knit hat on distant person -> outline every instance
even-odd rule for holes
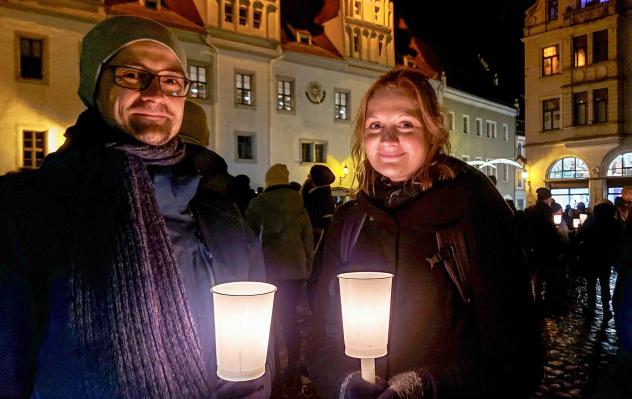
[[[311,167],[310,171],[310,175],[311,179],[315,186],[321,186],[328,185],[332,184],[335,180],[335,175],[327,166],[318,164]]]
[[[551,191],[547,188],[545,187],[541,187],[536,190],[537,198],[538,201],[542,201],[552,197]]]
[[[80,79],[78,91],[78,95],[86,106],[94,107],[96,90],[103,65],[122,49],[139,41],[152,41],[163,45],[175,55],[181,65],[183,72],[187,78],[187,58],[184,50],[179,43],[175,35],[167,28],[161,24],[150,19],[133,16],[116,16],[102,21],[92,28],[83,38],[80,59]]]
[[[266,188],[272,186],[276,185],[289,184],[289,172],[285,164],[275,164],[270,167],[266,173],[265,178],[265,182]]]
[[[186,99],[185,104],[183,118],[179,136],[186,143],[191,143],[203,146],[204,147],[208,147],[209,143],[209,135],[208,120],[205,112],[203,108],[195,102]]]

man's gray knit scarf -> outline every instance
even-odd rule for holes
[[[117,190],[124,194],[110,225],[113,253],[111,258],[99,274],[104,280],[97,281],[85,270],[74,270],[71,282],[71,325],[78,335],[81,350],[96,355],[100,368],[107,376],[110,385],[117,396],[129,398],[189,398],[210,397],[210,390],[204,378],[204,367],[201,359],[199,342],[188,307],[178,268],[156,200],[152,182],[145,164],[174,164],[184,156],[183,146],[176,140],[158,149],[138,144],[109,145],[105,151],[119,153],[104,159],[116,160],[105,166],[117,169],[114,175],[123,177]],[[95,126],[101,124],[82,114],[73,134],[97,134]],[[90,391],[91,381],[83,381],[86,392],[98,397],[99,393]]]

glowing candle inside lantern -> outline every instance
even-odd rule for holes
[[[554,215],[554,223],[557,225],[561,224],[562,216],[563,215]]]
[[[251,380],[261,377],[265,372],[265,367],[274,297],[276,289],[275,285],[259,282],[234,282],[214,286],[211,290],[213,294],[217,361],[217,375],[224,380],[233,381],[244,381]]]
[[[352,357],[361,359],[362,378],[370,382],[375,383],[375,358],[387,355],[388,331],[389,327],[391,291],[393,275],[389,273],[375,272],[353,272],[340,274],[337,276],[339,280],[345,348],[345,354]]]
[[[579,216],[580,220],[580,224],[583,224],[586,220],[588,216],[587,214],[580,214]]]
[[[577,229],[578,227],[579,229],[580,223],[580,219],[573,219],[573,227]]]

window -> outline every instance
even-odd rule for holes
[[[515,155],[519,155],[523,157],[524,157],[523,150],[523,143],[519,142],[517,144],[517,148],[516,150],[517,154]]]
[[[463,154],[461,158],[464,162],[469,162],[470,158],[470,156],[466,154]]]
[[[232,23],[233,21],[233,4],[228,2],[226,2],[224,6],[224,21],[228,23]]]
[[[610,201],[614,202],[616,197],[621,196],[621,194],[623,187],[608,187],[608,192],[607,197]]]
[[[486,136],[489,138],[495,138],[497,137],[496,126],[496,122],[487,120],[486,123]]]
[[[237,72],[235,75],[235,101],[237,105],[252,107],[254,104],[254,96],[253,92],[254,84],[254,74],[246,73],[241,73]]]
[[[46,141],[47,131],[42,131],[22,130],[22,169],[34,169],[40,167],[42,163],[47,150],[47,143]]]
[[[476,135],[478,136],[482,136],[482,119],[480,118],[476,118]]]
[[[256,162],[256,148],[255,135],[254,133],[240,132],[236,132],[235,136],[236,138],[236,153],[235,155],[236,161],[249,162]]]
[[[188,67],[189,71],[189,75],[191,82],[191,87],[190,91],[189,96],[193,98],[206,99],[208,98],[207,76],[207,68],[203,66],[193,65],[190,62]]]
[[[305,45],[311,45],[312,41],[311,40],[311,34],[307,31],[302,30],[298,30],[296,36],[297,42],[298,42]]]
[[[44,50],[45,43],[44,39],[40,39],[25,37],[19,37],[19,76],[21,79],[36,80],[44,80]]]
[[[504,182],[508,182],[509,178],[509,165],[507,164],[502,164],[502,179]]]
[[[575,37],[573,39],[573,57],[574,55],[573,64],[574,67],[581,67],[586,65],[587,57],[587,38],[586,34],[581,36]]]
[[[448,121],[449,131],[451,131],[451,132],[455,130],[455,116],[454,112],[450,111],[448,115]]]
[[[255,29],[260,29],[261,25],[262,17],[262,10],[260,9],[255,9],[253,15],[253,24]]]
[[[556,0],[547,0],[547,21],[557,20],[558,16],[558,1]]]
[[[247,24],[247,13],[248,11],[247,6],[243,5],[242,4],[239,8],[239,24],[243,26],[246,26]]]
[[[578,5],[580,9],[583,8],[590,6],[595,5],[602,3],[605,3],[609,0],[578,0]]]
[[[325,163],[327,158],[327,145],[325,141],[301,140],[300,144],[301,148],[301,162],[316,163]]]
[[[542,49],[542,76],[548,76],[559,73],[559,45],[554,45]]]
[[[354,52],[358,52],[359,50],[359,38],[357,34],[354,34],[353,37],[353,50]]]
[[[598,89],[593,91],[593,123],[600,123],[605,122],[609,119],[607,118],[608,98],[608,91],[607,87],[602,89]]]
[[[158,0],[145,0],[145,7],[149,9],[156,10],[158,9],[160,1]]]
[[[522,189],[524,185],[522,175],[522,171],[517,169],[515,178],[516,184],[516,188]]]
[[[493,166],[487,166],[486,169],[486,173],[488,176],[492,176],[497,177],[497,168]],[[487,157],[486,162],[488,162],[492,161],[492,159]]]
[[[607,175],[610,176],[632,176],[632,152],[628,152],[619,155],[611,162],[608,168]]]
[[[574,103],[573,111],[574,125],[583,125],[587,124],[587,110],[588,96],[588,92],[582,92],[578,93],[573,93],[573,105]]]
[[[608,60],[608,30],[601,30],[593,33],[593,63],[595,63]]]
[[[374,16],[376,24],[378,21],[379,23],[380,15],[381,5],[381,1],[379,0],[375,0],[375,5],[374,7],[375,11]]]
[[[554,99],[543,100],[543,130],[546,131],[546,130],[559,129],[560,127],[560,108],[559,99],[556,98]]]
[[[509,129],[507,124],[504,124],[502,125],[503,129],[503,139],[504,141],[508,141],[509,137]]]
[[[354,14],[357,15],[361,15],[362,0],[354,0]]]
[[[463,132],[464,134],[468,134],[470,130],[470,120],[468,115],[463,115]]]
[[[277,81],[277,110],[284,111],[292,111],[294,108],[294,103],[293,99],[294,95],[294,83],[292,80],[279,78]]]
[[[552,196],[556,202],[564,208],[569,204],[572,208],[576,208],[579,202],[583,202],[587,208],[589,205],[589,188],[559,188],[557,189],[551,189]]]
[[[349,120],[349,97],[350,93],[347,91],[335,90],[334,95],[334,114],[335,120]]]
[[[549,179],[574,179],[589,178],[589,173],[588,168],[585,162],[578,158],[574,157],[566,157],[555,162],[550,169],[548,176]]]

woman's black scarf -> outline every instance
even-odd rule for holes
[[[210,390],[204,376],[204,366],[201,359],[199,342],[188,307],[178,268],[155,197],[152,181],[146,168],[148,164],[169,165],[180,161],[184,155],[184,145],[177,139],[158,147],[144,145],[115,129],[108,127],[95,111],[88,110],[79,117],[77,124],[67,132],[68,141],[63,150],[79,155],[80,173],[110,176],[92,180],[105,181],[103,195],[118,200],[103,202],[98,207],[105,208],[103,246],[107,247],[96,260],[94,254],[80,248],[72,266],[70,323],[78,338],[80,351],[90,359],[96,358],[100,371],[99,380],[105,377],[110,389],[117,397],[138,398],[187,398],[210,397]],[[100,397],[88,375],[83,383],[87,396]]]
[[[418,196],[422,192],[420,184],[411,181],[401,182],[392,182],[387,178],[383,176],[380,176],[375,183],[374,188],[375,193],[374,200],[380,205],[388,209],[394,209]]]

